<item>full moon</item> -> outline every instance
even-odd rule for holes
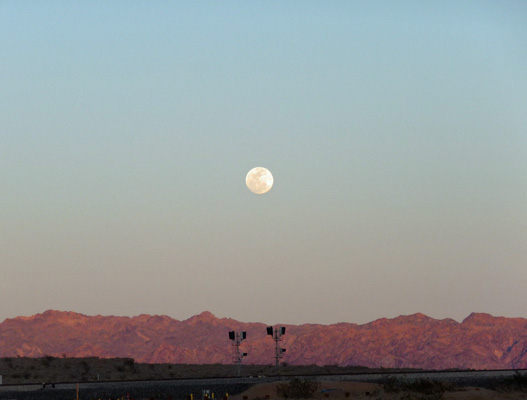
[[[267,192],[272,188],[274,180],[272,174],[268,169],[261,167],[255,167],[248,172],[246,178],[246,184],[249,190],[257,194],[263,194]]]

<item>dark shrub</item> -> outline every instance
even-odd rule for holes
[[[513,376],[501,379],[495,386],[497,386],[497,389],[505,391],[527,391],[527,374],[522,374],[516,370]]]
[[[320,386],[319,382],[312,380],[303,379],[295,378],[290,381],[291,382],[279,384],[276,389],[277,395],[284,398],[311,398],[319,388]]]
[[[452,384],[435,380],[427,379],[406,380],[393,377],[387,377],[382,383],[386,392],[392,392],[397,393],[405,391],[429,395],[440,395],[449,390],[454,390],[455,388]]]

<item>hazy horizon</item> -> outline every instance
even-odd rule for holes
[[[164,314],[181,321],[206,310],[219,317],[270,323],[361,323],[419,312],[433,318],[462,320],[474,311],[509,317],[527,317],[523,306],[527,301],[527,37],[527,2],[470,1],[376,1],[197,2],[5,2],[0,3],[0,210],[0,319],[33,315],[49,309],[68,310],[90,315]],[[257,166],[268,168],[275,179],[271,191],[259,196],[245,187],[246,172]]]

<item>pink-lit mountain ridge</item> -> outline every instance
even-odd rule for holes
[[[473,313],[460,323],[450,319],[436,320],[420,314],[378,320],[362,325],[343,323],[328,325],[288,325],[282,346],[287,349],[283,361],[292,364],[309,364],[326,365],[439,369],[455,368],[468,369],[512,369],[527,368],[527,319],[498,317]],[[132,357],[138,362],[203,364],[212,363],[230,364],[232,360],[232,347],[228,337],[228,331],[247,331],[247,338],[242,345],[242,350],[249,353],[243,363],[256,364],[270,364],[274,362],[274,342],[266,333],[266,325],[259,323],[244,323],[224,318],[217,318],[207,311],[181,322],[166,316],[139,315],[135,317],[93,316],[50,310],[36,316],[7,319],[0,324],[0,357],[40,357],[47,355],[58,357]]]

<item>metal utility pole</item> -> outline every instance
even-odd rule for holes
[[[229,331],[229,339],[233,341],[232,345],[233,347],[233,363],[237,365],[237,376],[240,376],[241,372],[241,365],[243,357],[247,356],[248,353],[240,352],[240,346],[241,342],[246,339],[246,331],[241,332]]]
[[[272,326],[267,327],[267,334],[273,337],[273,339],[275,342],[275,363],[278,374],[279,364],[279,360],[283,357],[283,353],[285,353],[286,349],[280,346],[279,342],[283,341],[282,336],[285,334],[286,328],[282,326],[274,328],[274,330]]]

